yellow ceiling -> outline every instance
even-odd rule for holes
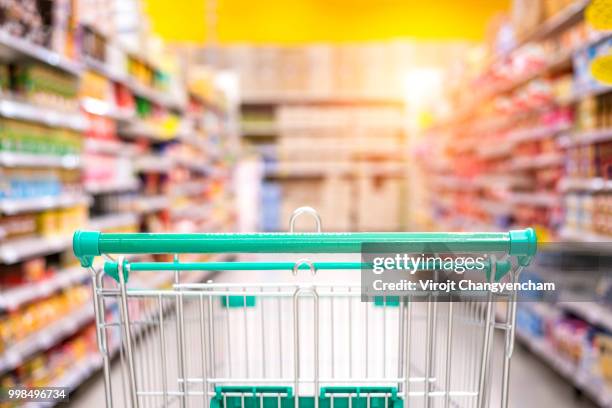
[[[488,20],[495,14],[508,10],[511,0],[296,0],[144,0],[145,9],[151,18],[153,31],[169,41],[204,43],[213,32],[218,43],[261,43],[294,44],[317,42],[340,42],[378,40],[401,38],[434,39],[456,39],[479,40],[483,39]],[[216,27],[214,31],[206,26],[206,2],[216,4]]]

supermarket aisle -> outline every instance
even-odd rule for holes
[[[517,340],[512,363],[511,382],[511,407],[524,408],[542,408],[546,407],[569,408],[592,408],[597,407],[587,399],[577,397],[569,383],[560,376],[536,356],[524,348]],[[503,341],[501,336],[497,336],[495,347],[503,347]],[[493,386],[493,396],[499,395],[500,390],[499,383]],[[498,365],[496,369],[501,367],[501,361],[497,361]]]

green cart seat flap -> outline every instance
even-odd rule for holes
[[[506,232],[466,233],[445,233],[431,232],[427,233],[409,232],[383,233],[210,233],[184,234],[162,233],[104,233],[93,231],[76,231],[73,240],[73,251],[84,267],[92,266],[93,258],[102,254],[143,254],[227,253],[361,253],[363,244],[397,244],[406,245],[405,252],[419,252],[427,248],[432,251],[475,252],[482,253],[503,252],[521,259],[523,263],[528,262],[535,255],[537,244],[536,236],[532,229]]]
[[[216,388],[216,395],[211,400],[211,408],[295,408],[295,400],[292,387],[260,386],[222,386]],[[393,387],[367,387],[340,386],[336,387],[321,387],[319,397],[319,408],[332,408],[332,398],[333,400],[333,408],[403,408],[403,399],[397,396],[397,389]],[[299,408],[315,408],[314,397],[307,397],[301,396],[299,400]],[[368,405],[368,396],[370,400]]]

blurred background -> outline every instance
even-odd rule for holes
[[[564,242],[543,252],[525,275],[532,279],[555,280],[562,289],[554,298],[520,305],[517,336],[521,346],[513,375],[514,406],[612,406],[612,282],[607,273],[612,247],[595,245],[612,237],[612,89],[604,82],[611,79],[610,2],[577,0],[405,1],[296,0],[292,2],[224,0],[4,0],[0,6],[0,382],[5,388],[17,384],[66,386],[76,391],[73,406],[100,406],[100,364],[96,346],[89,272],[80,268],[71,253],[71,235],[75,228],[125,232],[176,232],[287,231],[290,213],[299,206],[310,205],[321,213],[324,231],[496,231],[533,226],[542,242]],[[149,280],[142,285],[159,288],[169,282]],[[582,302],[569,302],[577,291]],[[300,229],[313,228],[307,218]]]

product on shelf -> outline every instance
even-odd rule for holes
[[[45,237],[54,236],[68,236],[74,231],[87,224],[88,216],[87,206],[78,206],[71,208],[66,208],[54,210],[48,210],[41,212],[37,215],[37,226],[38,234]]]
[[[0,138],[0,152],[4,151],[20,153],[37,154],[54,156],[73,155],[79,155],[82,149],[82,138],[79,133],[68,129],[49,127],[34,123],[4,118],[0,118],[0,128],[2,132],[2,138]]]
[[[114,104],[113,86],[112,82],[103,76],[91,71],[85,71],[81,78],[80,83],[79,93],[81,97],[92,98],[101,101],[106,101]]]
[[[11,372],[4,374],[0,377],[0,388],[5,389],[22,387],[29,388],[54,386],[63,376],[68,375],[74,370],[79,370],[79,365],[85,363],[97,353],[96,332],[94,325],[88,325],[84,330],[47,350],[36,354]],[[0,403],[1,408],[12,408],[20,405],[9,402]]]
[[[16,311],[10,313],[0,318],[0,350],[3,351],[27,337],[52,324],[59,319],[77,310],[90,300],[91,296],[90,288],[86,285],[68,287],[58,294],[53,295],[47,299],[36,301]]]
[[[80,175],[79,171],[74,170],[56,169],[9,168],[2,171],[2,182],[0,185],[0,198],[20,200],[41,197],[54,197],[63,194],[78,194],[82,192]]]
[[[3,239],[7,239],[30,235],[36,233],[36,217],[32,214],[21,214],[17,215],[5,216],[0,217],[0,241]]]
[[[75,111],[78,105],[77,100],[79,83],[77,78],[71,75],[58,70],[37,64],[19,65],[13,66],[11,88],[17,95],[21,96],[30,101],[38,104]]]
[[[594,342],[598,353],[599,368],[603,378],[610,384],[612,384],[612,336],[608,334],[600,333],[595,336]]]
[[[83,170],[83,183],[87,186],[91,185],[102,186],[111,186],[124,184],[134,180],[134,176],[133,165],[130,157],[92,153],[86,153],[84,160],[87,164]]]
[[[50,272],[47,268],[45,258],[33,258],[15,265],[0,265],[0,287],[3,289],[14,287],[22,284],[39,281],[48,276]]]

